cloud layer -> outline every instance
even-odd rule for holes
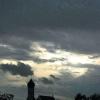
[[[99,5],[100,3],[98,0],[94,1],[86,0],[69,0],[50,0],[52,1],[46,0],[42,0],[44,1],[38,0],[28,0],[30,1],[24,0],[11,0],[9,1],[3,0],[0,1],[1,7],[0,5],[1,15],[0,19],[1,23],[0,24],[1,28],[1,32],[4,32],[13,28],[26,26],[39,27],[67,27],[87,29],[99,29],[100,23],[99,21],[100,17],[99,11],[100,9]]]
[[[27,92],[26,86],[25,84],[29,81],[29,76],[33,75],[33,68],[35,73],[34,80],[36,84],[36,95],[40,94],[44,94],[48,95],[49,93],[54,92],[55,96],[64,100],[68,99],[72,100],[74,96],[77,92],[87,93],[90,94],[94,92],[100,92],[99,86],[100,82],[99,76],[100,76],[99,72],[100,66],[100,26],[100,1],[96,0],[39,0],[0,0],[0,46],[0,87],[2,91],[5,90],[16,94],[16,100],[23,100]],[[51,87],[49,92],[48,87]],[[25,90],[25,95],[24,93]]]
[[[26,77],[26,76],[33,75],[33,72],[30,66],[28,65],[23,64],[25,63],[18,62],[18,64],[17,65],[11,64],[2,64],[0,65],[0,69],[5,72],[9,72],[13,75],[18,75]]]

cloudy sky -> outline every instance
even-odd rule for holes
[[[27,89],[26,85],[30,78],[32,77],[36,84],[35,91],[35,95],[36,97],[41,94],[44,95],[54,95],[59,100],[74,100],[75,95],[80,92],[89,95],[93,93],[100,93],[100,87],[99,89],[100,83],[100,0],[0,0],[0,91],[3,93],[7,92],[8,93],[13,93],[15,96],[14,100],[26,100],[27,94]]]

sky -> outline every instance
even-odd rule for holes
[[[56,100],[74,100],[75,95],[80,92],[84,94],[90,95],[94,93],[100,93],[100,87],[99,89],[100,79],[100,21],[100,1],[98,0],[40,0],[0,0],[0,93],[11,93],[15,95],[14,100],[26,100],[27,96],[27,85],[28,81],[32,78],[36,84],[35,89],[35,98],[39,95],[44,95],[55,96]]]

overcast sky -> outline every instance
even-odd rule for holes
[[[0,90],[3,94],[5,92],[9,93],[13,93],[15,96],[14,100],[26,100],[27,94],[27,89],[26,85],[30,78],[33,77],[35,84],[36,82],[35,93],[36,98],[39,94],[46,95],[50,95],[54,94],[57,100],[74,100],[75,95],[80,92],[89,95],[93,93],[100,93],[100,87],[99,89],[100,81],[100,40],[100,0],[0,0]]]

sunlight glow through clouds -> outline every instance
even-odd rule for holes
[[[33,47],[36,47],[35,49],[36,49],[35,53],[34,51],[29,54],[32,56],[36,56],[40,58],[40,59],[44,59],[48,60],[57,59],[53,62],[49,62],[49,61],[43,64],[42,65],[46,67],[47,66],[49,66],[46,68],[49,68],[49,67],[50,66],[54,67],[54,66],[58,67],[58,69],[57,67],[58,71],[64,69],[70,72],[73,76],[74,77],[78,77],[84,75],[88,70],[88,68],[78,68],[71,66],[67,66],[67,63],[70,63],[74,65],[75,64],[91,64],[94,62],[90,59],[89,58],[90,55],[80,54],[72,52],[67,51],[60,49],[55,49],[55,52],[49,52],[49,51],[48,49],[50,48],[44,48],[46,47],[41,46],[41,44],[37,42],[36,44],[35,42],[35,46],[33,42],[33,45],[31,46],[33,46],[32,49],[34,49]],[[49,71],[51,74],[52,72],[53,71],[50,72],[49,69],[48,70],[47,74],[46,71],[45,69],[45,74],[42,70],[44,69],[41,69],[41,72],[44,73],[39,76],[47,75],[48,72],[48,74],[49,76]],[[66,66],[63,65],[65,64]]]
[[[0,64],[13,64],[17,65],[17,61],[12,59],[1,59],[0,62]]]
[[[88,68],[83,68],[75,67],[74,65],[83,64],[98,64],[99,66],[100,62],[99,63],[100,59],[100,58],[96,59],[91,59],[88,57],[92,55],[83,54],[79,54],[74,52],[66,51],[62,49],[58,48],[56,50],[54,44],[47,42],[46,45],[44,41],[43,43],[37,42],[33,42],[32,46],[31,47],[31,52],[28,52],[30,57],[35,57],[41,60],[41,62],[39,63],[30,58],[30,60],[20,60],[21,63],[22,61],[22,63],[30,65],[30,66],[34,72],[33,72],[36,77],[48,77],[52,74],[53,75],[60,75],[61,70],[62,71],[65,71],[67,74],[67,72],[69,73],[75,78],[79,77],[85,74],[88,70]],[[1,59],[0,62],[0,64],[13,64],[17,65],[18,60],[8,59],[10,60],[5,59]],[[50,52],[49,49],[52,50],[53,48],[53,52]],[[42,62],[42,60],[45,60],[45,62]],[[69,65],[68,65],[69,63],[73,65]],[[81,67],[81,65],[79,66]]]
[[[84,64],[92,62],[88,59],[88,56],[83,55],[71,54],[73,55],[69,55],[68,58],[68,62],[72,63],[73,64],[77,64],[79,63]]]
[[[100,25],[100,0],[0,0],[0,13],[1,11],[0,20],[0,76],[0,90],[1,92],[5,91],[9,93],[14,94],[15,100],[25,100],[27,97],[27,84],[31,78],[32,78],[36,85],[35,88],[35,95],[36,100],[39,95],[47,95],[54,96],[56,100],[73,100],[76,94],[80,92],[85,94],[100,93],[100,88],[98,88],[100,84]]]
[[[79,77],[85,74],[88,70],[88,68],[81,68],[69,67],[68,69],[70,73],[71,71],[72,76],[75,78]]]
[[[61,49],[55,49],[55,52],[49,52],[48,50],[49,48],[42,47],[38,42],[36,44],[35,42],[35,46],[33,42],[32,49],[35,48],[36,49],[35,53],[34,51],[30,53],[29,52],[30,56],[36,56],[40,58],[40,59],[44,59],[48,60],[56,58],[54,59],[63,59],[63,61],[66,60],[66,62],[71,62],[69,63],[75,64],[82,63],[83,64],[90,63],[93,61],[91,60],[90,60],[88,56],[90,55],[80,54],[78,54],[73,52],[69,52]]]
[[[25,77],[21,77],[20,75],[16,75],[16,76],[9,74],[11,73],[6,73],[6,78],[8,82],[6,82],[10,85],[17,86],[21,86],[26,85],[25,81],[27,81],[27,78]]]

